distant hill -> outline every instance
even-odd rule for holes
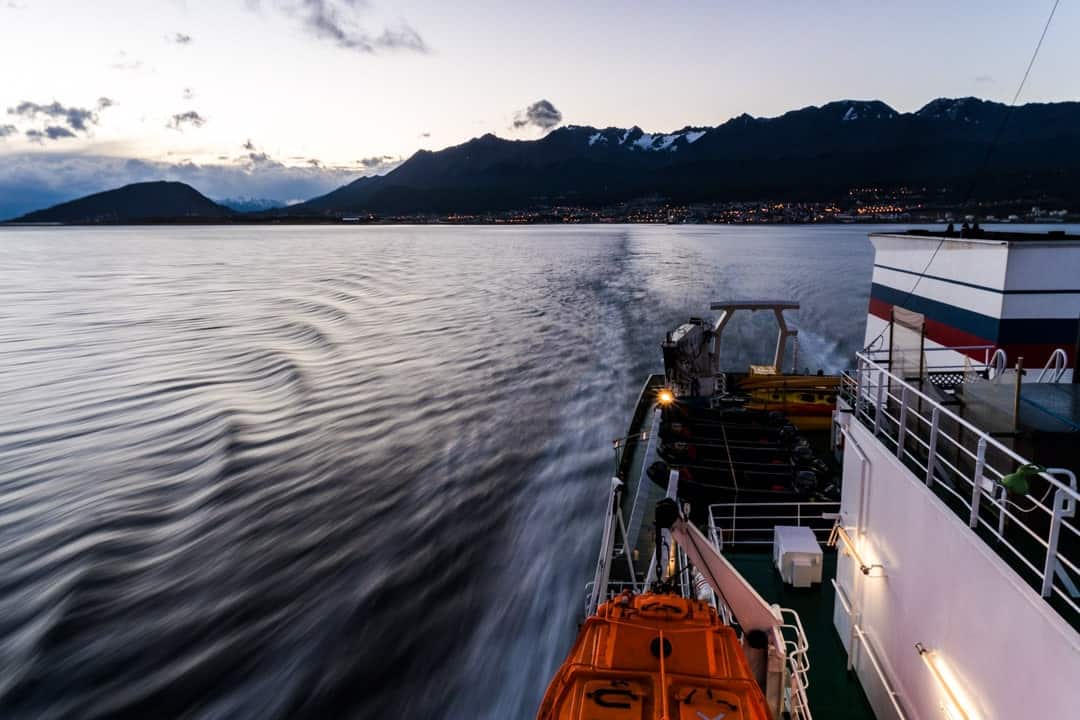
[[[16,218],[13,222],[88,224],[120,224],[160,220],[207,219],[221,219],[233,216],[234,211],[212,201],[187,184],[177,182],[157,181],[131,184],[115,189],[90,195]]]
[[[275,212],[280,215],[388,214],[474,212],[535,208],[559,204],[600,205],[656,195],[677,202],[723,201],[756,199],[827,200],[841,197],[852,187],[905,185],[943,189],[962,200],[975,176],[974,198],[1000,199],[1033,194],[1048,195],[1075,206],[1080,203],[1080,103],[1030,104],[1013,108],[984,173],[978,172],[1009,108],[1003,104],[971,98],[934,100],[914,113],[900,113],[880,101],[846,100],[795,110],[775,118],[757,118],[744,114],[715,127],[688,127],[666,134],[649,134],[638,128],[562,127],[535,141],[505,140],[489,134],[437,152],[422,150],[387,175],[361,178],[323,196]]]

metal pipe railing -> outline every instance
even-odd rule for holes
[[[1080,614],[1080,604],[1054,584],[1055,575],[1076,572],[1077,563],[1064,555],[1061,548],[1062,530],[1080,539],[1080,531],[1071,521],[1080,495],[1073,472],[1062,469],[1051,469],[1037,474],[1048,486],[1042,499],[1030,495],[1024,496],[1025,509],[1012,500],[1001,482],[1009,471],[992,466],[992,462],[1014,463],[1018,468],[1031,462],[862,353],[858,354],[857,368],[841,377],[840,392],[853,407],[853,416],[904,463],[918,469],[928,487],[941,490],[962,507],[964,518],[972,529],[985,528],[994,538],[987,543],[1020,562],[1037,581],[1032,585],[1045,597],[1055,596]],[[1024,531],[1036,544],[1026,549],[1006,537],[1007,519],[1008,527]],[[995,522],[987,521],[986,514],[996,513]],[[926,450],[925,463],[916,453]],[[1042,501],[1052,494],[1049,506]]]
[[[1059,381],[1067,368],[1068,357],[1064,349],[1058,348],[1053,352],[1035,382],[1042,382],[1045,375],[1050,372],[1050,382],[1055,383]]]
[[[773,543],[772,538],[760,537],[765,533],[771,533],[777,524],[804,526],[811,521],[827,521],[829,525],[818,528],[811,527],[811,532],[825,536],[817,541],[823,546],[832,527],[832,515],[840,511],[840,501],[795,501],[773,502],[762,501],[743,503],[716,503],[708,506],[707,520],[710,537],[717,548],[723,550],[725,546],[766,545]],[[739,514],[741,508],[755,510],[776,509],[772,512],[766,513]]]

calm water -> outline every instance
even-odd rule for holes
[[[862,340],[872,258],[866,227],[357,228],[33,229],[0,232],[0,717],[324,718],[328,717],[529,718],[574,635],[595,553],[612,460],[611,439],[622,434],[644,376],[661,368],[658,344],[665,330],[718,299],[751,296],[799,299],[800,365],[835,370],[845,365]],[[775,330],[764,316],[732,324],[726,336],[730,363],[769,358]]]

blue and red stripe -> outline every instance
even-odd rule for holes
[[[1063,347],[1069,355],[1071,365],[1080,324],[1077,319],[1044,318],[1024,319],[1013,318],[999,319],[920,296],[900,291],[878,283],[872,283],[869,313],[891,322],[893,307],[901,307],[925,316],[925,338],[945,347],[954,347],[974,345],[991,345],[1004,349],[1011,360],[1022,355],[1028,368],[1044,364],[1055,349]],[[966,350],[961,352],[975,359],[983,360],[983,350]]]

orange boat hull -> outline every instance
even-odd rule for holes
[[[571,651],[549,686],[538,713],[537,720],[692,720],[721,717],[727,720],[772,720],[763,695],[751,673],[735,631],[721,622],[714,608],[702,602],[673,595],[648,593],[641,595],[624,594],[600,606],[596,614],[586,620]]]

